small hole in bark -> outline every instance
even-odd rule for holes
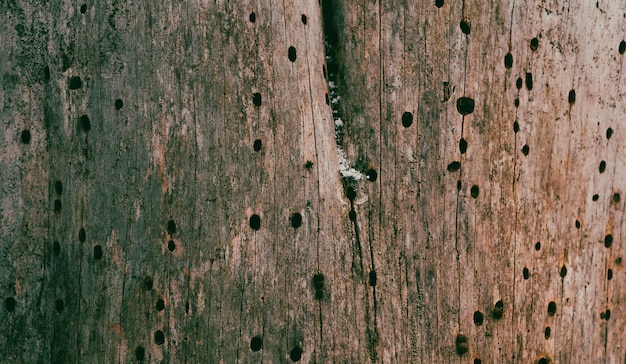
[[[377,179],[377,173],[375,169],[368,169],[366,173],[366,179],[371,182],[375,182]]]
[[[70,90],[74,90],[78,89],[82,87],[82,81],[80,77],[79,76],[76,76],[69,78],[67,83]]]
[[[327,105],[330,105],[330,99],[328,93],[325,93],[325,101]]]
[[[47,82],[50,80],[50,70],[49,66],[45,66],[44,71],[44,81]]]
[[[606,248],[610,248],[612,244],[613,240],[613,236],[611,234],[607,234],[609,235],[606,235],[604,240],[604,244]]]
[[[292,361],[293,362],[297,362],[301,359],[302,353],[303,352],[301,348],[299,346],[295,346],[290,352],[290,358]]]
[[[256,214],[255,214],[250,217],[249,222],[250,227],[254,230],[258,230],[260,229],[261,221],[260,216]]]
[[[255,12],[251,12],[249,15],[249,20],[252,24],[253,23],[256,21],[256,16]]]
[[[163,299],[158,299],[156,302],[156,307],[157,311],[161,311],[164,310],[165,304]]]
[[[253,143],[253,150],[258,152],[259,151],[261,150],[262,146],[262,141],[260,139],[256,139]]]
[[[598,194],[594,194],[592,197],[593,202],[594,201],[597,201],[599,199],[599,195]]]
[[[472,198],[477,198],[479,195],[479,189],[478,185],[473,185],[470,190],[470,193]]]
[[[607,309],[604,314],[604,319],[608,321],[609,320],[611,315],[611,311],[608,309]]]
[[[510,52],[505,55],[504,60],[505,67],[508,69],[512,68],[513,62],[513,57],[511,53]]]
[[[413,115],[412,113],[407,111],[408,112],[404,112],[402,116],[402,125],[406,128],[410,127],[412,125],[413,121]]]
[[[190,309],[190,306],[189,301],[186,301],[185,304],[185,310],[186,314],[188,314]]]
[[[548,364],[548,360],[545,358],[541,358],[538,362],[538,364]]]
[[[326,81],[327,79],[327,70],[325,65],[324,64],[322,68],[323,70],[323,76]]]
[[[351,201],[353,201],[356,197],[357,194],[354,188],[352,187],[348,187],[346,190],[346,197]]]
[[[609,268],[607,271],[607,280],[611,280],[613,276],[613,273],[612,269]]]
[[[56,213],[60,212],[61,208],[62,208],[62,204],[60,200],[56,198],[53,204],[53,211]]]
[[[578,230],[581,226],[581,224],[579,220],[576,220],[575,222],[575,226]]]
[[[101,259],[103,255],[103,251],[101,246],[99,245],[95,245],[93,251],[93,256],[95,260],[99,260]]]
[[[154,340],[157,345],[161,345],[165,342],[165,338],[164,334],[161,330],[157,330],[154,334]]]
[[[536,38],[532,38],[530,42],[530,48],[532,51],[536,51],[538,48],[539,43],[538,38],[534,37]]]
[[[518,108],[520,103],[519,98],[516,98],[514,101],[514,105],[517,109]]]
[[[527,90],[529,90],[529,91],[533,89],[533,78],[532,73],[528,72],[527,72],[525,76],[525,81]]]
[[[352,208],[349,212],[349,217],[350,221],[354,222],[355,220],[356,222],[356,211],[353,209]]]
[[[516,81],[516,85],[517,89],[521,89],[523,85],[523,81],[521,77],[519,77]]]
[[[143,282],[143,287],[145,291],[149,291],[153,289],[153,279],[150,277],[146,277]]]
[[[81,227],[81,229],[79,231],[79,241],[82,243],[86,241],[86,233],[85,229]]]
[[[53,244],[53,253],[56,257],[57,256],[60,254],[60,243],[58,241],[54,241]]]
[[[548,305],[548,315],[550,316],[554,316],[556,312],[557,307],[555,302],[554,301],[550,301]]]
[[[467,35],[470,34],[471,30],[471,27],[469,23],[465,20],[461,20],[460,25],[461,32]]]
[[[26,129],[21,132],[20,138],[23,144],[27,144],[29,143],[31,139],[31,135],[30,131]]]
[[[59,195],[61,195],[63,191],[63,186],[61,181],[60,180],[56,180],[54,184],[55,192]]]
[[[551,334],[551,329],[550,327],[546,327],[544,331],[544,335],[545,339],[549,339]]]
[[[494,319],[498,319],[502,318],[503,314],[503,302],[500,300],[496,302],[493,309],[492,316]]]
[[[261,94],[259,93],[254,93],[253,96],[253,104],[258,107],[262,105],[262,101]]]
[[[471,98],[467,97],[462,97],[457,100],[457,111],[462,115],[467,115],[473,112],[474,110],[475,105],[475,101]]]
[[[168,249],[171,253],[172,252],[176,249],[176,245],[174,241],[172,240],[171,239],[168,243]]]
[[[313,285],[315,290],[322,290],[324,286],[324,275],[320,272],[316,273],[315,273],[313,277]]]
[[[369,285],[373,287],[376,286],[377,280],[377,275],[376,271],[373,270],[369,272]]]
[[[437,8],[439,8],[443,7],[444,3],[444,0],[435,0],[435,4]]]
[[[468,337],[462,334],[458,334],[455,340],[457,354],[459,355],[463,355],[468,352],[469,348],[468,341]]]
[[[83,115],[79,118],[79,122],[80,128],[83,132],[87,132],[90,131],[91,126],[89,117],[87,115]]]
[[[519,124],[516,120],[513,124],[513,128],[514,132],[515,133],[519,132]]]
[[[564,278],[567,274],[567,269],[565,265],[563,265],[560,270],[560,274],[559,272],[561,278]]]
[[[307,18],[305,14],[302,14],[301,16],[301,20],[304,25],[308,24],[307,23]]]
[[[447,166],[447,170],[451,172],[454,172],[460,169],[461,167],[461,163],[458,161],[453,161]]]
[[[605,161],[601,161],[599,165],[599,171],[600,173],[604,173],[606,168],[606,163]]]
[[[571,104],[575,103],[576,99],[576,94],[574,89],[570,90],[568,96],[568,100],[569,104]]]
[[[623,55],[626,51],[626,41],[622,40],[619,45],[618,50],[621,55]]]
[[[609,127],[606,131],[606,138],[609,139],[610,139],[613,134],[613,129]]]
[[[484,315],[479,311],[475,311],[473,316],[473,320],[476,326],[479,326],[483,324],[484,320]]]
[[[291,226],[294,228],[299,228],[302,224],[302,216],[300,213],[296,212],[294,213],[293,213],[290,220],[291,220]]]
[[[526,156],[529,154],[529,147],[528,145],[524,145],[521,150],[525,157]]]
[[[459,146],[460,152],[461,154],[465,154],[467,150],[468,145],[467,141],[463,138],[461,138],[459,142]]]
[[[16,300],[12,297],[7,297],[4,302],[6,311],[8,312],[12,312],[15,310],[16,304]]]
[[[476,364],[482,364],[482,360],[479,358],[475,358],[473,363]]]
[[[457,190],[461,190],[462,188],[462,184],[461,180],[457,180]]]
[[[145,349],[141,346],[137,346],[135,350],[135,357],[137,361],[143,361],[145,356]]]
[[[536,242],[535,246],[535,250],[538,251],[541,249],[541,244],[540,242]]]
[[[170,235],[175,233],[177,228],[176,225],[176,224],[173,220],[169,220],[166,227],[167,231]]]
[[[619,193],[614,193],[612,199],[613,202],[618,203],[620,202],[621,197]]]
[[[290,46],[288,50],[288,58],[291,62],[295,62],[296,58],[297,60],[296,48],[292,46]]]
[[[114,105],[114,106],[116,110],[120,110],[123,106],[123,101],[119,98],[115,100]]]
[[[523,279],[525,280],[529,279],[529,272],[528,268],[524,267],[523,270]]]
[[[251,340],[250,345],[250,349],[254,352],[261,350],[263,343],[263,342],[262,338],[258,336],[254,336]]]
[[[64,309],[64,302],[62,299],[59,299],[55,300],[55,309],[58,314],[63,313]]]

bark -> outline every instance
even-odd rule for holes
[[[512,1],[311,1],[123,2],[115,0],[87,3],[0,0],[0,121],[0,298],[0,354],[5,362],[77,363],[90,362],[348,362],[363,363],[620,362],[626,359],[626,274],[623,237],[625,171],[624,39],[626,8],[618,2]]]

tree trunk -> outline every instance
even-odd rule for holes
[[[4,362],[31,363],[152,362],[191,363],[278,362],[519,363],[626,362],[626,275],[623,234],[626,149],[624,43],[626,8],[618,2],[509,1],[310,1],[126,2],[114,0],[86,4],[7,0],[0,2],[1,23],[0,156],[0,292],[4,305],[0,313],[0,354]]]

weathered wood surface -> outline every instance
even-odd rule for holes
[[[519,362],[523,363],[626,362],[626,283],[623,213],[626,185],[624,40],[626,9],[620,2],[508,1],[324,1],[325,17],[318,1],[155,2],[151,1],[78,3],[0,0],[0,212],[0,297],[0,353],[4,362],[186,362],[190,363],[273,362]],[[346,197],[346,180],[341,181],[333,115],[325,95],[342,118],[340,145],[355,169],[370,177],[357,182],[353,202]],[[474,111],[462,116],[457,101],[465,96],[474,100]],[[459,356],[455,343],[459,334],[467,336],[469,352]],[[326,66],[324,33],[333,52]],[[329,65],[329,76],[336,86],[329,89],[323,70]]]

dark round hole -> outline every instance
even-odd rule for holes
[[[95,245],[93,251],[93,255],[95,260],[99,260],[101,259],[103,255],[103,251],[101,246],[99,245]]]
[[[261,350],[263,343],[263,342],[262,338],[258,336],[254,336],[251,340],[250,345],[250,349],[254,352]]]
[[[516,120],[513,124],[513,129],[514,133],[520,132],[519,131],[519,124]]]
[[[594,194],[592,197],[593,202],[594,201],[597,201],[599,199],[599,195],[598,194]]]
[[[549,339],[551,334],[551,329],[550,327],[546,327],[544,331],[544,335],[545,339]]]
[[[301,20],[304,25],[308,24],[307,23],[307,19],[306,15],[302,14],[301,16]]]
[[[158,299],[156,302],[156,307],[157,311],[161,311],[164,310],[165,304],[163,299]]]
[[[291,226],[294,228],[299,228],[302,224],[302,216],[300,213],[296,212],[294,213],[293,213],[290,220],[291,220]]]
[[[145,350],[142,346],[138,346],[135,350],[135,357],[137,361],[143,361],[145,356]]]
[[[261,221],[260,216],[256,214],[255,214],[250,217],[249,222],[250,227],[254,230],[258,230],[260,229]]]
[[[462,188],[462,184],[461,180],[457,180],[457,190],[461,190]]]
[[[527,72],[525,76],[525,81],[527,90],[531,91],[533,88],[533,77],[532,73],[528,72]]]
[[[613,129],[609,127],[606,132],[606,138],[609,139],[610,139],[613,133]]]
[[[375,182],[377,179],[377,173],[375,169],[371,169],[367,170],[365,175],[366,175],[367,180],[371,182]]]
[[[461,32],[467,35],[470,34],[471,30],[471,27],[469,23],[465,20],[461,20],[460,25]]]
[[[352,187],[348,187],[346,190],[346,197],[351,201],[353,201],[356,197],[357,194],[354,188]]]
[[[116,110],[120,110],[123,106],[123,101],[119,98],[115,100],[114,105]]]
[[[528,145],[524,145],[521,150],[525,157],[526,156],[529,154],[529,147]]]
[[[319,290],[323,289],[324,285],[324,275],[320,272],[316,273],[315,273],[313,277],[313,285],[315,290]]]
[[[529,269],[525,267],[523,269],[523,279],[525,280],[529,279]]]
[[[605,312],[604,317],[605,315],[605,320],[609,321],[607,320],[609,320],[611,315],[611,312],[608,308]]]
[[[575,222],[575,226],[578,230],[581,226],[581,224],[579,220],[576,220]]]
[[[253,143],[253,150],[258,152],[259,151],[261,150],[262,146],[262,141],[260,139],[256,139]]]
[[[86,233],[85,229],[81,227],[81,229],[79,231],[79,236],[78,234],[79,240],[82,243],[86,241]]]
[[[482,360],[479,358],[475,358],[473,363],[476,364],[482,364]]]
[[[413,114],[410,112],[407,111],[403,113],[401,120],[403,127],[407,128],[411,126],[413,122]]]
[[[550,316],[554,316],[556,312],[557,307],[555,302],[554,301],[550,301],[548,305],[548,315]]]
[[[296,48],[292,46],[290,46],[288,50],[288,58],[291,62],[295,62],[297,58]]]
[[[27,144],[29,143],[31,139],[31,135],[30,131],[26,129],[22,131],[20,136],[22,143]]]
[[[461,154],[465,154],[467,150],[468,145],[467,141],[463,138],[461,138],[459,142],[459,146],[460,152]]]
[[[613,273],[612,269],[609,268],[607,271],[607,280],[611,280],[613,276]]]
[[[612,198],[613,202],[618,203],[620,202],[620,194],[618,193],[614,193]]]
[[[561,278],[564,278],[567,274],[567,269],[565,265],[563,265],[560,270],[560,274],[559,272]]]
[[[443,7],[444,3],[444,0],[435,0],[435,4],[437,8],[439,8]]]
[[[153,288],[153,279],[150,277],[146,277],[143,282],[143,287],[145,291],[151,291]]]
[[[618,48],[618,52],[622,55],[626,52],[626,41],[622,40],[620,43]]]
[[[516,98],[514,101],[514,105],[516,108],[519,107],[520,102],[519,99],[520,98]]]
[[[256,21],[256,16],[255,12],[251,12],[249,15],[249,21],[253,23]]]
[[[82,81],[80,77],[81,76],[74,76],[68,79],[68,87],[70,90],[74,90],[78,89],[82,87]]]
[[[453,172],[458,171],[461,167],[461,162],[457,161],[453,161],[447,166],[447,170],[451,172]]]
[[[262,101],[261,94],[259,93],[254,93],[253,96],[253,104],[258,107],[262,105]]]
[[[568,98],[568,102],[571,104],[575,103],[576,99],[576,95],[575,90],[574,91],[573,89],[569,91]]]
[[[175,220],[169,220],[166,227],[167,229],[167,231],[170,235],[175,233],[177,229],[176,224],[174,221]]]
[[[475,311],[473,316],[473,320],[475,324],[475,325],[479,326],[483,324],[484,320],[484,315],[479,311]]]
[[[475,104],[474,100],[468,97],[462,97],[457,100],[457,111],[462,115],[467,115],[473,112],[474,110]]]
[[[502,318],[503,314],[503,302],[500,300],[496,302],[492,312],[492,316],[494,319],[498,319]]]
[[[373,287],[376,286],[377,280],[377,275],[376,271],[373,270],[369,272],[369,285]]]
[[[478,185],[473,185],[470,190],[470,193],[472,198],[477,198],[479,195],[479,189]]]
[[[611,234],[607,234],[609,235],[606,235],[604,240],[604,244],[606,248],[610,248],[612,244],[613,240],[613,236]]]
[[[505,67],[508,69],[512,68],[513,62],[513,57],[511,53],[510,52],[505,55],[504,60]]]
[[[60,254],[60,243],[58,241],[54,241],[53,244],[53,253],[56,257],[57,256]]]
[[[541,358],[538,362],[538,364],[548,364],[548,360],[544,358]]]
[[[171,239],[168,243],[168,249],[171,253],[172,252],[176,249],[176,245],[174,241],[172,240]]]
[[[349,212],[349,217],[350,221],[354,222],[355,220],[356,222],[356,211],[353,209],[352,208]]]
[[[58,299],[56,300],[55,301],[55,308],[56,312],[60,314],[61,313],[64,311],[64,302],[62,299]]]
[[[290,358],[292,361],[293,362],[297,362],[301,359],[302,353],[303,352],[301,348],[299,346],[295,346],[290,352]]]
[[[530,44],[530,48],[532,51],[536,51],[538,48],[539,42],[538,38],[534,37],[536,38],[531,39]]]
[[[55,199],[55,200],[53,204],[53,211],[57,213],[60,212],[61,208],[62,208],[62,204],[60,200],[61,199]]]
[[[523,81],[521,77],[518,77],[517,81],[516,79],[516,85],[517,89],[521,89],[523,85]]]
[[[154,340],[157,345],[161,345],[165,342],[165,338],[164,334],[161,330],[157,330],[154,334]]]
[[[535,250],[538,251],[541,249],[541,244],[540,242],[536,242],[535,246]]]
[[[79,123],[80,127],[83,132],[87,132],[90,131],[91,126],[89,117],[86,115],[82,115],[79,119]]]
[[[600,173],[604,173],[606,168],[606,163],[604,160],[600,162],[599,167],[599,171]]]
[[[12,312],[15,310],[16,304],[16,300],[12,297],[7,297],[4,302],[5,304],[5,308],[7,312]]]
[[[61,181],[60,180],[56,180],[54,183],[54,187],[55,191],[58,195],[61,195],[63,191],[63,186]]]

